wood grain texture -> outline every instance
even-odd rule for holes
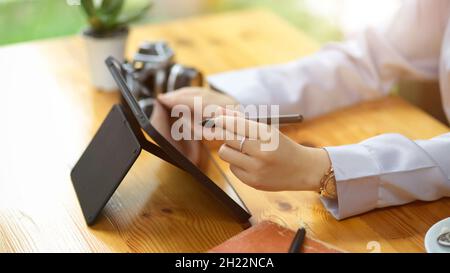
[[[226,163],[218,158],[217,149],[212,149],[215,158],[232,182],[251,211],[253,216],[253,223],[269,220],[276,222],[293,230],[297,229],[301,218],[307,228],[308,233],[321,240],[351,252],[367,252],[372,250],[367,244],[373,241],[378,242],[382,252],[424,252],[423,240],[425,233],[433,224],[442,219],[450,216],[450,198],[445,198],[435,202],[416,202],[402,206],[376,210],[365,214],[340,221],[335,220],[322,205],[317,193],[305,192],[265,192],[256,190],[241,183],[231,172]],[[337,111],[313,120],[300,124],[282,128],[283,132],[301,144],[318,147],[340,145],[356,143],[370,137],[385,133],[400,133],[412,139],[426,139],[449,131],[448,128],[421,111],[397,97],[387,97]]]
[[[84,45],[80,37],[70,37],[16,45],[0,48],[0,78],[2,82],[0,115],[2,123],[0,140],[0,252],[58,252],[176,252],[180,251],[199,252],[208,250],[241,231],[242,227],[195,181],[187,174],[151,155],[142,154],[106,207],[98,224],[91,229],[85,225],[69,176],[70,170],[88,143],[113,104],[118,101],[118,94],[105,94],[93,89],[89,83]],[[166,40],[173,46],[181,63],[197,67],[207,74],[251,66],[283,62],[312,53],[319,47],[316,43],[271,13],[258,10],[186,19],[161,25],[140,26],[132,30],[127,51],[130,57],[142,40]],[[325,210],[314,193],[264,193],[249,188],[230,176],[255,216],[255,221],[270,219],[294,229],[301,217],[306,223],[310,233],[325,241],[349,251],[365,251],[368,240],[379,240],[384,251],[421,251],[424,232],[434,222],[449,215],[449,199],[431,203],[416,203],[402,207],[381,210],[340,222],[335,221]],[[286,130],[297,141],[319,146],[352,143],[383,132],[400,132],[414,138],[426,138],[449,130],[429,116],[397,98],[389,98],[340,111]],[[230,175],[227,166],[222,162],[223,169]]]

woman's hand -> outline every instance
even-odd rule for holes
[[[184,105],[188,106],[191,110],[200,111],[204,111],[201,109],[194,109],[194,98],[202,98],[202,108],[209,105],[215,105],[225,107],[228,105],[236,105],[239,103],[231,97],[223,93],[221,93],[204,88],[198,87],[186,87],[173,92],[162,94],[158,96],[158,100],[164,105],[168,108],[171,109],[177,105]]]
[[[215,118],[215,135],[222,134],[226,136],[226,131],[230,135],[225,138],[225,144],[222,145],[219,151],[220,158],[229,163],[231,171],[243,182],[257,189],[269,191],[302,190],[319,191],[320,185],[320,180],[329,168],[331,164],[327,152],[323,149],[306,147],[296,143],[281,133],[277,129],[265,124],[255,122],[243,118],[242,114],[234,111],[222,109],[222,115]],[[278,145],[272,150],[268,150],[264,151],[263,145],[269,143],[277,137],[279,138]],[[256,127],[259,131],[258,137],[253,139],[249,138]],[[243,137],[246,137],[242,147],[242,153],[240,150],[241,141]]]

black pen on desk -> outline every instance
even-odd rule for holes
[[[286,115],[266,116],[250,117],[246,117],[246,119],[264,123],[269,124],[277,123],[277,124],[298,123],[303,121],[303,116],[299,114],[288,114]],[[207,118],[203,120],[202,119],[201,125],[208,128],[212,128],[215,127],[214,120],[214,118]]]
[[[300,251],[304,241],[306,233],[306,231],[304,227],[300,227],[297,232],[290,246],[288,253],[300,253]]]

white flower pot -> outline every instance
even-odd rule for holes
[[[107,36],[97,36],[92,34],[88,31],[84,31],[82,35],[84,38],[87,52],[90,75],[91,81],[94,87],[95,87],[99,90],[107,92],[117,91],[117,86],[105,64],[105,60],[108,56],[112,56],[122,62],[124,59],[125,48],[128,35],[128,29],[123,29]]]

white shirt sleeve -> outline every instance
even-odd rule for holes
[[[445,0],[426,1],[405,1],[405,5],[399,11],[393,22],[380,29],[368,29],[356,39],[342,43],[331,43],[322,48],[318,53],[289,63],[228,72],[210,76],[207,80],[211,86],[232,96],[244,105],[251,104],[278,104],[282,113],[300,113],[309,118],[364,100],[372,99],[388,93],[393,83],[400,78],[431,79],[438,79],[439,56],[446,23],[448,6],[450,2]]]
[[[338,220],[377,208],[404,204],[416,200],[432,201],[450,195],[450,133],[432,139],[413,141],[399,134],[386,134],[366,140],[358,144],[325,148],[329,153],[335,172],[337,186],[338,200],[333,200],[322,198],[323,203]]]
[[[393,22],[382,29],[368,29],[356,40],[343,43],[331,43],[314,55],[288,63],[219,74],[208,78],[210,85],[232,96],[242,104],[280,104],[281,113],[301,113],[308,119],[338,108],[387,94],[393,83],[400,78],[431,79],[438,79],[440,51],[448,17],[450,1],[444,0],[411,0],[406,2],[394,18]],[[450,133],[430,140],[413,141],[399,134],[387,134],[370,139],[358,144],[326,148],[330,156],[336,174],[338,197],[337,201],[323,199],[324,204],[336,218],[340,219],[368,211],[375,208],[402,204],[416,200],[433,200],[450,195],[449,175],[450,165]]]

